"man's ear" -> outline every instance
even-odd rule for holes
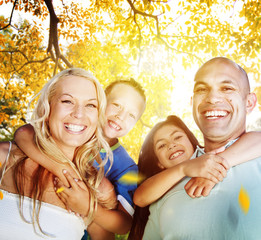
[[[248,114],[252,112],[252,111],[256,105],[257,101],[257,98],[255,93],[250,93],[247,95],[246,110],[246,111]]]

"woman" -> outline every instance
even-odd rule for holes
[[[48,82],[41,91],[39,99],[33,112],[31,124],[33,125],[35,133],[35,140],[40,150],[50,158],[61,164],[68,164],[78,171],[79,177],[87,186],[89,195],[88,210],[82,218],[66,211],[65,206],[54,191],[53,178],[52,174],[23,154],[14,143],[0,143],[0,161],[3,165],[0,186],[3,196],[0,206],[1,223],[0,228],[0,239],[40,239],[44,238],[65,239],[81,239],[87,224],[92,221],[98,202],[97,198],[98,188],[103,179],[103,166],[108,158],[101,165],[98,171],[93,167],[93,162],[101,147],[110,153],[109,146],[102,136],[101,126],[104,122],[104,115],[106,104],[105,94],[97,79],[88,72],[81,69],[69,69],[61,72]],[[112,189],[108,182],[108,189]],[[75,187],[72,181],[70,186]]]
[[[226,173],[230,166],[226,160],[239,164],[246,159],[237,153],[249,149],[252,154],[249,158],[249,160],[259,156],[261,150],[257,150],[256,144],[260,144],[260,132],[245,133],[236,143],[224,151],[217,154],[213,153],[209,153],[195,159],[190,160],[194,152],[199,144],[192,132],[186,126],[181,119],[175,116],[169,116],[166,120],[159,123],[154,126],[147,136],[145,140],[140,153],[138,165],[140,175],[145,179],[136,190],[134,196],[134,201],[137,206],[135,210],[133,223],[131,231],[129,235],[129,239],[134,240],[140,240],[142,238],[149,214],[149,205],[158,200],[173,187],[177,185],[185,176],[192,177],[203,177],[209,179],[214,185],[226,177]],[[200,196],[208,196],[203,191]],[[189,192],[189,187],[185,186],[186,191]],[[194,197],[192,193],[191,197]]]

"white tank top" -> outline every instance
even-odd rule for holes
[[[0,240],[33,240],[44,239],[67,240],[80,240],[82,237],[87,226],[85,224],[82,218],[72,213],[68,213],[65,209],[48,203],[42,202],[39,217],[40,226],[45,235],[40,231],[37,224],[35,224],[35,230],[31,222],[32,216],[33,199],[25,196],[22,207],[25,220],[20,216],[19,207],[19,195],[0,189],[3,194],[3,198],[0,202]],[[5,167],[9,158],[11,147],[11,141],[10,144],[9,151],[6,159]],[[6,169],[4,167],[0,181],[0,185]],[[40,203],[36,200],[36,204]]]

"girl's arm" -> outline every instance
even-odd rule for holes
[[[237,165],[251,160],[261,156],[261,132],[249,132],[244,134],[232,145],[228,148],[221,152],[216,154],[222,157],[227,160],[232,167]],[[197,177],[193,178],[186,184],[185,189],[188,195],[193,198],[203,196],[208,196],[211,191],[215,185],[215,183],[206,179]]]
[[[229,166],[225,160],[218,156],[208,154],[208,159],[204,156],[200,157],[195,160],[188,160],[181,163],[163,171],[151,177],[146,180],[139,186],[135,192],[133,197],[134,203],[140,207],[144,207],[152,203],[162,197],[165,193],[182,179],[186,176],[192,177],[193,176],[200,176],[211,180],[217,183],[217,182],[222,181],[225,176]]]
[[[57,163],[56,162],[51,160],[47,157],[41,153],[36,144],[34,138],[35,133],[33,128],[31,124],[26,124],[17,129],[14,135],[14,139],[17,144],[22,151],[31,159],[39,164],[58,177],[59,177],[62,182],[67,186],[69,186],[69,184],[67,180],[62,172],[65,168],[74,178],[79,178],[79,177],[72,168],[68,165]]]
[[[228,162],[232,167],[245,162],[249,161],[258,157],[261,156],[261,132],[256,131],[254,132],[248,132],[244,134],[232,145],[224,151],[220,153],[218,153],[218,155],[226,159],[227,159]]]

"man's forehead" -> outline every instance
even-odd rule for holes
[[[213,80],[206,77],[205,79],[204,77],[195,81],[194,86],[203,85],[210,85],[214,84],[225,85],[227,84],[232,85],[238,85],[238,82],[236,80],[228,78],[225,75],[224,78],[220,77],[213,81]]]
[[[214,81],[215,76],[221,80],[229,80],[237,82],[239,84],[248,85],[248,79],[246,73],[243,72],[237,64],[231,61],[217,59],[216,61],[208,62],[203,65],[198,71],[195,76],[194,80],[195,82],[202,81],[211,77]]]

